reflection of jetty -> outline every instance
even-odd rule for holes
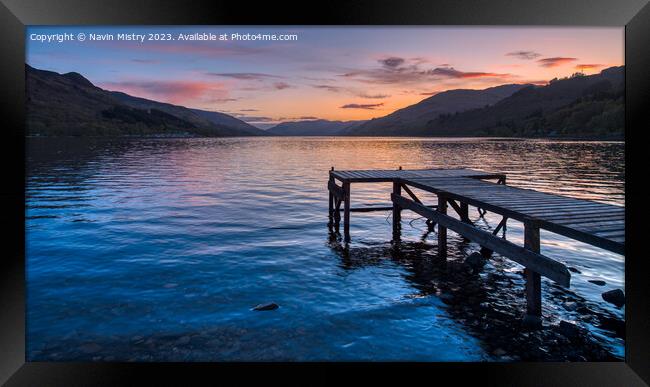
[[[484,252],[496,252],[520,264],[525,267],[527,306],[529,316],[541,316],[541,279],[542,275],[564,286],[569,286],[570,274],[564,264],[540,254],[540,228],[620,254],[624,254],[625,232],[624,207],[583,200],[507,186],[505,175],[465,169],[398,170],[370,170],[336,171],[332,168],[329,175],[329,211],[330,225],[339,230],[341,206],[344,217],[344,236],[346,241],[350,240],[350,213],[386,210],[393,210],[393,234],[399,239],[401,215],[401,210],[411,210],[426,218],[430,228],[438,225],[438,252],[441,257],[447,256],[447,228],[481,245]],[[393,183],[392,207],[370,207],[354,209],[350,207],[350,188],[352,183],[370,183],[389,182]],[[469,206],[474,206],[481,212],[490,211],[502,216],[502,220],[492,233],[474,226],[468,216]],[[497,236],[498,232],[505,228],[508,218],[524,223],[524,246],[520,246]],[[435,194],[437,198],[436,205],[425,205],[412,190],[417,189]],[[458,218],[447,215],[449,206],[457,213]],[[409,196],[402,196],[403,191]]]

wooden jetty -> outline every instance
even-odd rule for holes
[[[332,168],[329,173],[329,224],[339,230],[342,211],[345,242],[350,242],[350,212],[393,210],[393,234],[399,236],[402,210],[410,210],[426,218],[430,227],[438,226],[438,253],[444,257],[447,253],[447,228],[481,245],[483,253],[496,252],[524,266],[526,282],[527,315],[537,318],[541,316],[541,275],[546,277],[565,287],[570,285],[570,273],[564,264],[540,254],[540,229],[544,229],[570,238],[623,255],[625,248],[625,211],[624,207],[583,200],[526,189],[506,186],[506,175],[467,169],[446,169],[402,170],[401,166],[398,170],[359,170],[337,171]],[[351,183],[391,182],[393,187],[391,195],[392,207],[374,207],[354,209],[350,207]],[[480,213],[487,211],[500,215],[502,219],[494,231],[489,232],[474,226],[468,216],[469,206],[476,207]],[[520,246],[496,235],[505,227],[509,218],[524,224],[524,245]],[[435,194],[438,202],[427,206],[413,192],[414,188]],[[458,219],[448,214],[449,207],[457,213]]]

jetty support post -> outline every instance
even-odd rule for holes
[[[541,294],[541,278],[540,274],[526,267],[524,270],[526,282],[525,283],[525,290],[527,302],[527,315],[536,318],[541,318],[542,313]],[[533,220],[529,219],[524,222],[524,248],[539,254],[540,252],[540,231],[539,224]]]
[[[464,202],[460,202],[460,216],[462,221],[467,223],[471,223],[470,219],[469,218],[469,207],[468,203]]]
[[[346,180],[343,183],[344,217],[344,237],[346,242],[349,242],[351,238],[350,237],[350,186],[351,186],[350,182]]]
[[[438,253],[440,257],[446,258],[447,254],[447,228],[442,225],[443,224],[438,223]],[[445,215],[447,214],[447,198],[440,193],[437,195],[438,199],[438,203],[437,210],[440,214]]]
[[[398,239],[401,229],[401,208],[394,199],[393,201],[393,206],[392,213],[393,217],[392,221],[393,231],[393,235],[394,239]],[[397,181],[393,181],[393,197],[401,196],[402,188],[402,184]]]
[[[334,184],[334,179],[330,172],[328,188],[329,198],[329,204],[328,221],[328,225],[330,228],[333,224],[334,210],[334,195],[331,188],[331,184]],[[333,171],[335,167],[332,167],[331,171]]]

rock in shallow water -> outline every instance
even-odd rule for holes
[[[568,301],[564,303],[564,308],[569,311],[575,311],[578,307],[577,303],[572,301]]]
[[[265,311],[274,310],[280,307],[276,304],[272,302],[270,303],[260,304],[254,307],[253,310],[256,311]]]
[[[616,290],[613,290],[602,293],[602,298],[606,301],[611,303],[618,307],[624,306],[625,302],[625,297],[623,291],[619,289],[614,289]]]
[[[591,280],[587,281],[589,282],[596,285],[601,286],[605,286],[606,284],[606,282],[602,280]]]
[[[562,320],[559,325],[560,332],[566,337],[569,339],[574,339],[581,335],[582,331],[577,325],[566,321]]]

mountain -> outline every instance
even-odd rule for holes
[[[443,114],[454,113],[491,105],[530,85],[514,84],[509,84],[480,90],[456,89],[439,93],[423,100],[418,103],[396,111],[384,117],[373,119],[345,132],[350,135],[388,136],[397,135],[424,135],[423,130],[428,123]]]
[[[268,133],[283,136],[331,136],[338,135],[353,129],[366,122],[367,121],[332,121],[319,119],[317,120],[309,120],[285,122],[279,124],[267,130]]]
[[[197,109],[189,109],[193,112],[204,118],[217,125],[222,125],[247,133],[251,135],[269,135],[266,131],[258,128],[243,121],[227,114],[218,112],[201,110]]]
[[[566,78],[552,80],[548,85],[526,87],[490,106],[453,114],[445,114],[426,124],[422,131],[427,135],[445,136],[449,135],[462,136],[472,135],[544,137],[553,136],[578,137],[622,137],[624,125],[624,66],[603,69],[599,74],[587,76],[578,73]]]
[[[36,69],[26,64],[26,90],[27,130],[30,135],[110,136],[117,135],[161,135],[216,136],[236,136],[263,135],[267,133],[233,117],[220,113],[202,111],[136,97],[123,93],[104,90],[94,85],[79,73],[60,74],[55,72]]]

